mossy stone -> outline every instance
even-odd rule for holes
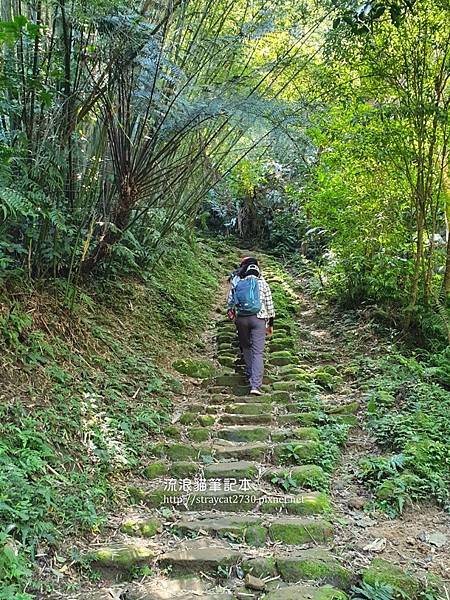
[[[115,544],[103,547],[89,553],[86,558],[95,566],[100,567],[105,567],[114,568],[120,570],[129,570],[134,566],[148,562],[153,558],[155,554],[153,550],[145,546],[137,544],[122,545]]]
[[[224,428],[217,432],[217,436],[221,439],[237,442],[253,442],[264,441],[268,439],[270,431],[267,427],[237,426]]]
[[[146,478],[151,479],[157,478],[167,474],[168,472],[168,464],[163,462],[156,461],[146,466],[143,472]]]
[[[265,415],[270,409],[270,407],[263,403],[238,403],[236,404],[229,404],[225,406],[225,412],[230,414],[247,415],[253,415],[251,416],[260,415]]]
[[[179,423],[183,425],[188,425],[193,423],[197,417],[197,415],[193,412],[185,412],[179,419]]]
[[[338,387],[343,381],[341,377],[337,377],[323,370],[319,370],[314,373],[314,382],[318,385],[324,389],[331,391],[335,391]]]
[[[360,407],[360,403],[357,401],[344,404],[330,405],[325,407],[326,413],[333,415],[352,415],[356,413]]]
[[[143,520],[138,520],[130,519],[124,522],[120,529],[124,533],[128,535],[132,535],[146,537],[153,537],[160,530],[161,526],[161,522],[156,518],[151,518]]]
[[[174,439],[180,439],[181,435],[181,433],[179,429],[174,425],[167,425],[163,430],[164,435],[167,437]]]
[[[347,595],[343,592],[331,586],[315,587],[299,585],[293,585],[270,592],[265,596],[265,600],[347,600]]]
[[[247,382],[246,378],[242,375],[236,374],[227,374],[225,375],[221,375],[215,378],[215,385],[232,387],[235,386],[245,385]]]
[[[211,464],[204,467],[204,473],[207,478],[217,478],[222,479],[227,478],[246,479],[252,479],[256,477],[258,473],[258,466],[252,462],[244,461],[237,461],[233,462],[224,462]]]
[[[275,478],[282,481],[288,478],[294,481],[298,488],[317,490],[325,489],[328,482],[328,477],[322,468],[318,465],[309,464],[311,465],[304,465],[282,469],[278,468],[270,469],[265,475],[265,479],[272,482]],[[275,485],[281,485],[280,484],[275,483]]]
[[[296,427],[292,432],[292,437],[302,440],[319,440],[320,436],[319,428],[315,427]]]
[[[323,520],[299,519],[287,519],[279,518],[271,524],[269,530],[269,536],[271,540],[281,542],[292,545],[300,545],[312,542],[317,543],[323,543],[329,540],[333,537],[333,527],[331,523]]]
[[[261,547],[265,546],[267,538],[268,532],[266,528],[260,525],[252,525],[247,527],[245,531],[245,542],[249,545],[255,547]]]
[[[368,568],[363,571],[362,576],[363,582],[369,585],[382,584],[389,585],[405,594],[410,598],[416,598],[420,592],[421,588],[420,582],[400,568],[388,561],[380,558],[377,558],[372,561]]]
[[[350,572],[341,565],[333,556],[323,549],[308,549],[289,556],[277,558],[276,562],[277,570],[284,581],[289,582],[297,582],[301,580],[309,580],[333,585],[339,588],[348,588],[350,584],[351,578]]]
[[[274,402],[281,403],[286,403],[290,401],[291,399],[291,394],[287,391],[274,389],[274,390],[271,395],[271,399],[272,398]]]
[[[233,367],[235,363],[236,358],[226,355],[224,356],[219,356],[218,359],[217,359],[220,365],[228,367]]]
[[[327,513],[331,511],[330,501],[326,493],[314,492],[294,496],[285,496],[285,500],[292,499],[292,501],[287,501],[282,503],[278,502],[265,502],[261,507],[262,512],[267,513],[277,513],[281,509],[285,512],[292,515],[307,515]]]
[[[197,419],[198,423],[203,427],[208,427],[212,426],[215,422],[215,417],[210,415],[199,415]]]
[[[169,444],[163,445],[163,450],[164,454],[169,458],[174,461],[180,460],[193,459],[197,457],[197,450],[194,448],[181,443],[179,444]]]
[[[273,452],[274,461],[283,464],[311,464],[319,454],[321,446],[316,440],[293,440],[292,441],[280,443],[275,446]]]
[[[241,566],[243,571],[245,574],[249,573],[256,577],[260,578],[271,577],[276,577],[277,575],[276,563],[274,558],[268,557],[266,558],[263,557],[259,558],[254,558],[243,561]]]
[[[291,364],[294,358],[290,352],[286,351],[281,351],[279,352],[275,352],[271,354],[270,360],[271,364],[275,365],[276,366],[282,366],[286,365]]]
[[[169,467],[169,472],[171,476],[179,479],[195,475],[199,472],[200,468],[198,464],[194,462],[186,461],[181,461],[175,462]]]
[[[180,359],[175,361],[172,365],[174,369],[183,374],[193,378],[206,379],[214,376],[216,370],[213,364],[207,361],[198,360],[194,359]]]
[[[308,427],[315,424],[319,421],[320,417],[319,413],[313,412],[303,412],[301,413],[289,413],[285,415],[278,415],[277,419],[280,424],[295,424]]]
[[[336,414],[335,419],[339,424],[343,424],[348,425],[352,427],[356,426],[358,423],[358,419],[356,415],[352,415],[350,414],[348,415],[337,415]]]
[[[209,438],[209,433],[208,429],[199,427],[201,428],[191,428],[188,433],[188,437],[192,440],[198,442],[203,442],[208,440]]]

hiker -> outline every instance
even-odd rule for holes
[[[263,357],[266,334],[270,336],[273,332],[273,325],[275,313],[271,291],[269,286],[263,277],[257,261],[245,264],[240,274],[240,278],[235,287],[230,290],[228,301],[228,314],[231,319],[234,313],[238,333],[239,341],[243,354],[246,366],[246,370],[250,385],[250,395],[262,395],[261,389],[264,369]]]

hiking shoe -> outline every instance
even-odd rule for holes
[[[254,388],[252,389],[251,389],[250,393],[251,395],[255,395],[260,396],[264,394],[259,390],[260,389]]]

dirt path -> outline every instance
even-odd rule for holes
[[[434,552],[431,561],[410,538],[420,529],[437,522],[447,531],[442,514],[435,509],[394,521],[366,514],[362,509],[367,497],[357,485],[354,475],[358,458],[373,451],[373,444],[360,427],[364,415],[363,399],[352,378],[346,338],[350,333],[344,323],[337,327],[318,313],[306,297],[299,298],[279,268],[273,263],[265,271],[280,306],[275,335],[268,345],[265,393],[262,397],[248,396],[248,388],[236,360],[236,338],[233,325],[219,318],[213,332],[214,352],[225,373],[197,389],[191,398],[184,397],[173,421],[173,439],[156,444],[142,480],[129,487],[134,506],[111,521],[112,539],[91,544],[84,555],[90,570],[98,576],[100,582],[85,584],[81,591],[53,596],[71,599],[112,600],[214,599],[321,600],[346,598],[349,588],[363,579],[366,583],[382,582],[396,585],[410,598],[418,597],[423,584],[402,569],[412,566],[420,575],[429,570],[444,576],[448,563],[444,552]],[[347,424],[352,427],[339,468],[334,469],[338,439]],[[363,344],[370,343],[370,332],[354,332]],[[376,539],[384,539],[377,551],[363,549]],[[387,559],[389,563],[371,562],[375,556]]]

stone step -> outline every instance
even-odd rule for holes
[[[103,546],[90,550],[84,557],[89,564],[96,570],[100,572],[105,579],[110,579],[117,580],[130,572],[133,568],[144,565],[150,565],[155,555],[154,549],[139,541],[131,543],[113,542]]]
[[[331,586],[314,587],[303,585],[294,585],[292,586],[281,587],[278,590],[269,592],[268,594],[264,596],[264,600],[347,600],[347,595],[343,592]]]
[[[266,427],[257,427],[241,425],[237,425],[232,427],[218,429],[215,433],[215,436],[221,439],[234,442],[261,442],[267,440],[270,434],[270,429]]]
[[[194,573],[213,573],[217,574],[219,567],[226,569],[238,563],[241,559],[242,554],[226,546],[214,543],[210,540],[193,540],[195,541],[185,542],[172,551],[164,554],[158,558],[158,565],[162,568],[170,568],[172,574],[176,575]]]
[[[267,414],[252,415],[238,414],[229,414],[225,413],[220,416],[218,420],[219,424],[230,425],[268,425],[272,423],[273,418],[270,412]]]
[[[229,462],[221,462],[208,465],[204,467],[204,474],[206,478],[213,478],[222,479],[227,478],[242,479],[244,478],[253,480],[258,475],[259,469],[259,463],[248,461],[233,461]]]
[[[217,591],[217,587],[203,579],[190,575],[186,577],[182,575],[176,578],[166,577],[160,572],[156,578],[145,578],[144,580],[126,585],[126,600],[199,600],[233,600],[233,596],[231,591]],[[113,590],[111,588],[104,590],[104,595],[95,595],[87,594],[83,596],[83,600],[113,600]],[[114,598],[118,599],[120,597],[115,593]]]
[[[323,548],[312,548],[303,550],[291,549],[286,551],[278,548],[275,555],[244,559],[241,566],[244,573],[253,575],[260,578],[270,577],[274,578],[278,577],[288,583],[297,583],[301,581],[313,581],[319,584],[330,584],[342,589],[346,589],[351,585],[352,579],[350,572],[327,550]]]
[[[243,512],[252,511],[258,508],[259,499],[263,496],[263,491],[257,490],[239,491],[239,483],[233,491],[213,491],[209,490],[197,492],[184,492],[179,490],[169,491],[160,488],[155,490],[147,491],[142,499],[146,505],[152,508],[166,507],[175,509],[179,511],[202,511],[219,510],[223,512]]]
[[[256,396],[247,394],[239,396],[236,403],[242,404],[245,403],[267,405],[272,403],[272,397],[269,395]],[[232,403],[236,399],[232,394],[222,393],[213,393],[206,402],[212,405],[226,405]]]
[[[293,515],[311,515],[325,513],[330,513],[331,507],[329,497],[323,492],[313,491],[309,492],[286,494],[275,494],[264,497],[263,501],[260,505],[260,510],[264,513],[281,513]]]
[[[284,489],[283,485],[287,486],[288,490],[292,481],[299,488],[318,490],[324,489],[327,483],[328,479],[327,475],[319,465],[307,464],[305,465],[281,468],[277,467],[268,469],[263,473],[263,478],[271,483]]]
[[[331,540],[334,534],[334,529],[331,522],[321,519],[286,517],[279,517],[269,526],[269,536],[272,541],[277,542],[282,542],[289,545],[302,545],[310,542],[317,544],[324,543]]]
[[[255,402],[240,402],[236,403],[226,404],[224,408],[225,412],[230,414],[249,415],[265,415],[272,410],[272,404],[267,403]]]
[[[213,445],[214,457],[220,460],[229,459],[257,461],[263,461],[270,448],[266,443],[261,443],[259,442],[255,443],[241,444],[231,443],[227,444],[217,442]]]
[[[197,519],[177,521],[173,526],[176,531],[180,531],[184,534],[189,533],[204,533],[222,536],[226,534],[231,534],[242,540],[245,539],[245,533],[247,529],[261,523],[261,518],[252,515],[242,516],[220,516]]]

